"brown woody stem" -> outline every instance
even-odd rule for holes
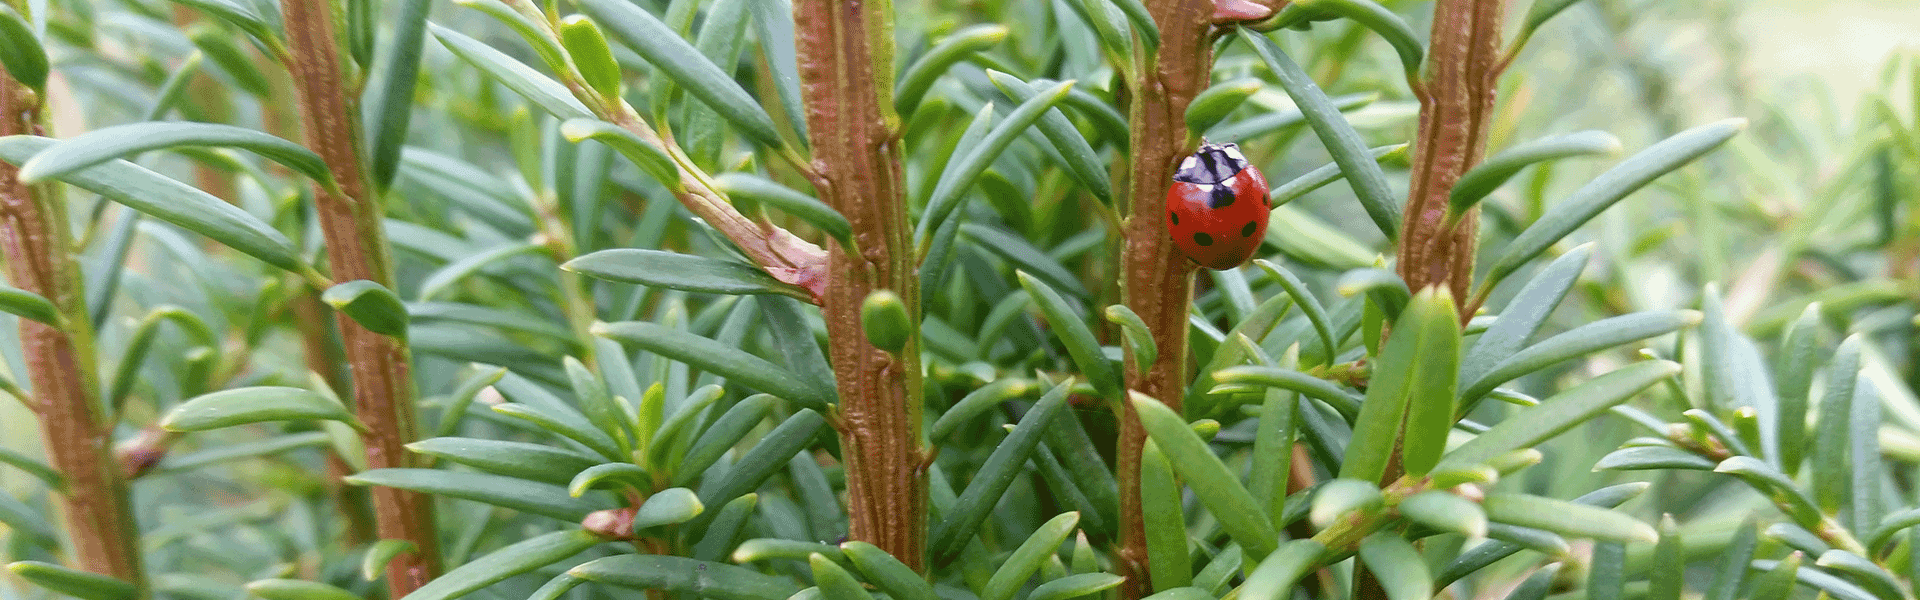
[[[902,352],[891,354],[872,346],[862,332],[860,308],[868,293],[890,289],[901,297],[917,324],[920,293],[906,213],[898,118],[892,107],[892,5],[886,0],[800,0],[794,3],[797,58],[814,161],[816,194],[851,221],[855,248],[830,243],[828,281],[821,303],[829,335],[829,349],[840,396],[838,423],[847,474],[850,518],[849,537],[875,544],[915,569],[925,571],[927,484],[922,468],[921,385],[918,336],[911,336]]]
[[[1463,322],[1477,307],[1470,292],[1477,244],[1477,212],[1471,210],[1450,227],[1446,216],[1449,193],[1460,177],[1483,159],[1493,117],[1498,80],[1504,62],[1500,39],[1503,3],[1498,0],[1442,0],[1436,4],[1428,61],[1429,77],[1416,91],[1422,106],[1412,161],[1411,189],[1404,213],[1407,219],[1398,255],[1398,271],[1411,290],[1435,286],[1447,288],[1458,301]]]
[[[314,184],[317,210],[334,281],[366,279],[392,287],[391,260],[381,221],[381,205],[369,189],[357,138],[359,127],[353,92],[346,83],[329,0],[282,0],[294,85],[298,94],[306,145],[325,159],[336,185]],[[369,469],[407,467],[417,464],[404,447],[416,434],[408,348],[404,340],[373,333],[349,319],[338,319],[344,350],[350,368],[355,412],[367,428],[363,438]],[[440,562],[431,499],[422,493],[378,486],[372,490],[379,537],[413,542],[415,549],[388,563],[387,575],[391,598],[401,598],[440,574]]]
[[[1189,102],[1209,84],[1213,55],[1209,31],[1215,15],[1215,4],[1207,0],[1154,0],[1147,5],[1160,30],[1161,43],[1155,60],[1144,61],[1130,85],[1131,155],[1127,183],[1130,206],[1125,227],[1121,286],[1126,304],[1145,321],[1160,351],[1153,364],[1139,365],[1128,355],[1127,387],[1157,399],[1179,412],[1186,387],[1188,314],[1192,291],[1193,264],[1175,249],[1163,215],[1166,191],[1180,160],[1192,150],[1184,117]],[[1121,548],[1118,553],[1118,574],[1127,577],[1120,594],[1123,599],[1141,598],[1151,592],[1141,500],[1140,455],[1146,435],[1130,403],[1122,402],[1116,465],[1120,499]]]
[[[73,566],[132,583],[142,599],[148,595],[126,477],[113,452],[113,417],[101,407],[94,339],[79,268],[70,251],[72,247],[64,200],[53,186],[29,187],[18,182],[16,167],[0,162],[0,234],[9,284],[45,297],[56,308],[63,323],[57,326],[23,318],[19,320],[20,341],[32,392],[26,402],[37,412],[47,461],[60,473],[66,486],[56,494],[70,536]],[[0,72],[0,136],[40,133],[42,101],[28,88]]]

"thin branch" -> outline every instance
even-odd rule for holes
[[[1127,387],[1155,398],[1178,412],[1186,385],[1187,316],[1192,293],[1192,263],[1175,249],[1164,218],[1165,193],[1180,160],[1193,150],[1184,117],[1187,106],[1209,84],[1213,55],[1209,34],[1217,10],[1210,0],[1157,0],[1147,6],[1160,30],[1161,43],[1156,60],[1141,64],[1137,79],[1129,82],[1131,141],[1130,171],[1127,180],[1130,213],[1125,226],[1121,288],[1127,305],[1146,323],[1160,351],[1153,364],[1141,365],[1128,355]],[[1144,523],[1141,504],[1140,457],[1146,434],[1129,402],[1120,402],[1120,430],[1116,460],[1120,499],[1121,548],[1118,553],[1118,574],[1128,577],[1121,589],[1121,598],[1131,600],[1150,594]]]
[[[314,195],[334,281],[366,279],[392,287],[392,268],[378,200],[370,194],[357,137],[360,124],[345,77],[333,27],[330,3],[326,0],[282,0],[294,85],[298,94],[306,145],[322,156],[339,186],[314,185]],[[403,340],[374,333],[347,319],[338,319],[351,376],[356,415],[368,428],[363,438],[369,468],[408,467],[417,462],[404,446],[417,437],[408,347]],[[412,541],[415,549],[394,559],[386,570],[391,598],[401,598],[437,576],[441,569],[431,498],[421,493],[379,486],[372,491],[379,537]]]
[[[16,167],[0,162],[0,239],[9,283],[50,300],[63,318],[59,327],[27,319],[19,319],[20,344],[33,394],[29,404],[37,413],[48,463],[61,474],[66,486],[57,497],[69,533],[74,567],[133,583],[142,599],[149,594],[139,546],[139,535],[130,503],[127,480],[113,450],[114,418],[100,407],[94,334],[86,304],[81,272],[74,258],[64,201],[53,186],[28,187],[18,182]],[[40,134],[41,100],[28,88],[0,72],[0,135]]]
[[[917,570],[924,570],[927,494],[921,431],[922,388],[918,336],[910,336],[904,349],[895,355],[874,347],[863,333],[860,315],[862,301],[873,291],[891,290],[899,295],[917,324],[920,291],[906,211],[898,122],[891,103],[893,38],[890,2],[853,0],[801,0],[794,3],[797,59],[812,150],[815,188],[821,199],[849,218],[857,251],[832,243],[828,252],[828,278],[821,304],[829,335],[829,350],[840,394],[838,426],[846,465],[850,512],[849,537],[875,544]]]

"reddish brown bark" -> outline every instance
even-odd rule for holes
[[[1500,38],[1503,3],[1498,0],[1441,0],[1436,6],[1427,64],[1430,76],[1417,92],[1422,106],[1412,160],[1411,189],[1404,213],[1408,217],[1398,254],[1398,271],[1411,290],[1437,286],[1449,289],[1459,305],[1463,321],[1477,308],[1469,304],[1477,237],[1477,211],[1470,211],[1451,229],[1445,228],[1449,192],[1461,176],[1484,158],[1503,59]]]
[[[316,182],[313,193],[334,281],[369,280],[392,287],[391,268],[378,199],[370,194],[356,136],[359,129],[353,93],[345,82],[327,0],[284,0],[282,4],[306,144],[323,158],[337,183],[337,190]],[[416,466],[404,445],[416,438],[408,348],[403,340],[374,333],[347,319],[337,319],[351,375],[355,414],[368,428],[362,435],[369,469]],[[400,598],[440,574],[440,564],[431,498],[421,493],[377,486],[372,491],[379,537],[413,542],[415,550],[395,558],[386,569],[391,598]]]
[[[921,444],[921,383],[917,334],[897,356],[871,346],[861,330],[860,305],[875,290],[892,290],[900,296],[918,323],[919,290],[912,243],[906,218],[898,119],[893,110],[891,3],[856,0],[800,0],[794,3],[797,55],[811,143],[816,194],[850,220],[856,249],[830,244],[828,278],[821,301],[840,398],[837,422],[846,465],[850,513],[849,538],[873,543],[923,572],[926,537],[926,480],[921,468],[925,451]]]
[[[63,476],[64,488],[56,494],[72,547],[71,561],[74,567],[133,583],[145,598],[147,586],[138,545],[138,531],[130,505],[127,480],[113,452],[113,418],[99,408],[100,393],[92,330],[78,265],[73,259],[65,204],[48,186],[30,187],[18,183],[16,167],[0,162],[0,241],[10,284],[48,299],[66,322],[60,327],[19,318],[20,341],[32,390],[27,402],[37,413],[47,461]],[[32,91],[0,72],[0,135],[39,134],[40,101]]]
[[[1216,7],[1208,0],[1158,0],[1147,5],[1160,30],[1161,44],[1157,61],[1146,64],[1130,87],[1131,153],[1128,177],[1129,218],[1126,223],[1121,285],[1126,304],[1146,322],[1160,352],[1151,365],[1139,365],[1128,355],[1127,388],[1152,396],[1179,412],[1187,380],[1187,316],[1192,290],[1192,264],[1173,245],[1163,214],[1166,191],[1180,160],[1192,150],[1184,118],[1188,103],[1208,85],[1213,55],[1208,34]],[[1130,403],[1122,399],[1117,458],[1122,543],[1117,555],[1117,573],[1128,578],[1121,588],[1121,598],[1139,598],[1149,594],[1146,542],[1140,495],[1140,454],[1146,435]]]

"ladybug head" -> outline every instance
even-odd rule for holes
[[[1248,162],[1234,143],[1205,143],[1193,154],[1184,159],[1174,176],[1175,181],[1207,185],[1215,185],[1224,182],[1248,167]]]

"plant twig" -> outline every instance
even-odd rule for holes
[[[294,86],[298,94],[306,144],[325,160],[338,187],[316,184],[313,191],[334,281],[369,280],[392,287],[391,260],[381,221],[380,203],[370,194],[357,136],[359,125],[337,47],[330,3],[325,0],[282,0]],[[347,319],[338,319],[344,349],[350,366],[355,412],[368,429],[363,435],[368,468],[408,467],[416,463],[404,446],[416,435],[408,348],[403,340],[374,333]],[[440,562],[431,498],[417,492],[381,487],[372,490],[379,537],[413,542],[415,549],[394,559],[386,569],[391,596],[401,598],[440,574]]]
[[[1193,149],[1184,119],[1187,106],[1209,84],[1213,53],[1209,35],[1215,15],[1215,3],[1205,0],[1157,0],[1147,6],[1161,32],[1157,59],[1142,63],[1137,79],[1130,82],[1130,169],[1127,179],[1129,207],[1122,261],[1122,288],[1125,303],[1146,323],[1160,351],[1153,364],[1141,365],[1128,356],[1127,387],[1155,398],[1178,412],[1186,386],[1187,315],[1192,293],[1192,263],[1175,249],[1164,219],[1165,194],[1181,159]],[[1121,413],[1116,463],[1120,498],[1121,547],[1117,555],[1118,574],[1128,578],[1121,588],[1122,599],[1140,598],[1151,592],[1141,500],[1140,458],[1146,434],[1130,403],[1119,402]]]
[[[32,392],[27,404],[37,412],[48,464],[61,474],[66,487],[56,495],[69,533],[74,567],[133,583],[140,599],[149,595],[138,542],[138,530],[130,504],[127,479],[113,452],[113,417],[101,408],[93,330],[82,284],[82,274],[72,254],[65,200],[53,186],[28,187],[19,183],[15,166],[0,162],[0,237],[9,284],[45,297],[60,312],[60,326],[19,319],[20,341]],[[42,102],[31,90],[0,71],[0,136],[40,133]]]
[[[828,281],[821,304],[829,335],[829,349],[840,394],[838,425],[847,473],[850,518],[849,537],[875,544],[917,570],[925,569],[927,484],[922,464],[921,402],[923,393],[918,335],[910,335],[904,348],[895,355],[874,347],[863,333],[860,313],[863,300],[877,289],[897,292],[917,324],[920,291],[906,211],[898,117],[891,106],[893,42],[891,2],[801,0],[794,3],[797,59],[819,197],[848,218],[857,250],[830,243]]]
[[[1425,84],[1416,89],[1422,106],[1414,150],[1411,189],[1404,213],[1407,217],[1398,256],[1398,271],[1412,291],[1432,286],[1446,287],[1461,304],[1457,305],[1463,323],[1472,316],[1471,289],[1477,237],[1477,212],[1461,215],[1456,226],[1447,227],[1448,197],[1457,179],[1482,159],[1492,125],[1498,79],[1503,65],[1500,39],[1503,3],[1498,0],[1442,0],[1436,4],[1428,61],[1430,76]]]

